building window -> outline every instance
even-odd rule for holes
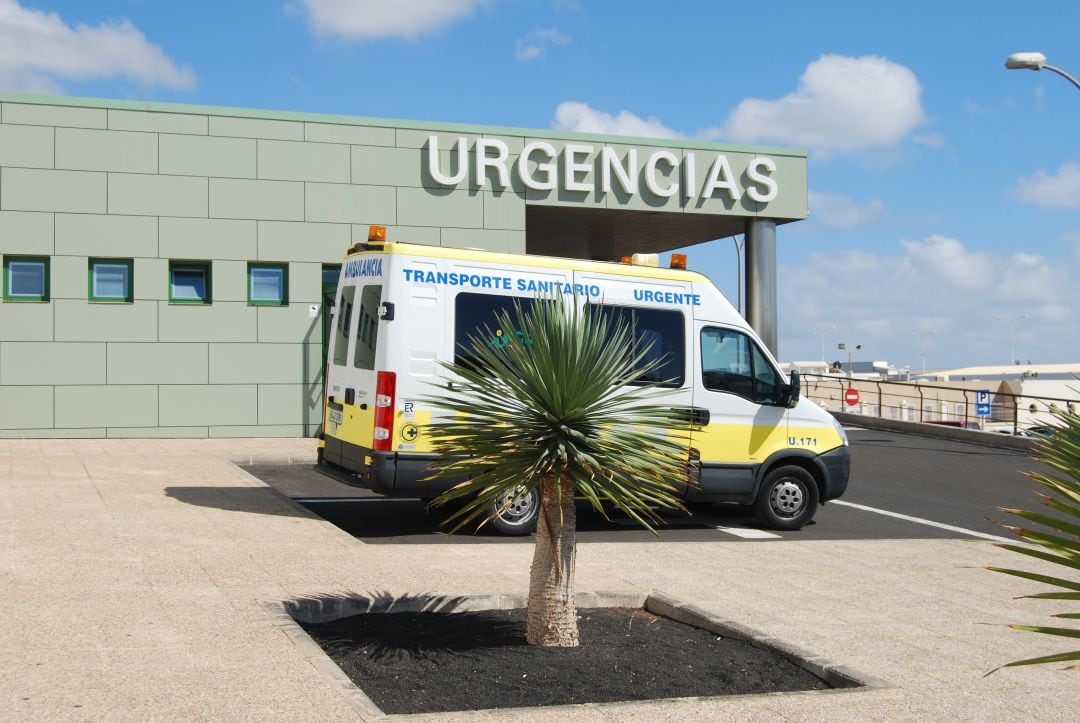
[[[49,300],[49,259],[45,257],[15,256],[4,256],[3,265],[3,300],[8,301],[32,301],[43,302]]]
[[[209,262],[184,261],[170,261],[169,270],[169,299],[170,303],[187,304],[210,304],[212,300],[211,295],[211,266]]]
[[[133,302],[133,261],[129,259],[90,259],[88,266],[88,298],[92,301],[117,302]]]
[[[341,265],[322,265],[322,284],[324,288],[329,287],[332,289],[336,289],[339,279],[341,269]]]
[[[288,264],[278,264],[250,263],[248,267],[248,303],[254,305],[286,305],[288,301]]]

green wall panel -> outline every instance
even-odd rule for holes
[[[146,342],[158,340],[157,305],[161,302],[151,301],[136,301],[132,303],[88,303],[85,298],[86,281],[85,262],[83,262],[83,284],[84,294],[82,299],[68,299],[58,298],[51,302],[55,308],[55,340],[60,341],[115,341]]]
[[[386,186],[361,186],[342,184],[308,183],[306,187],[306,220],[319,222],[360,223],[381,223],[385,225],[396,223],[394,208],[395,188]]]
[[[240,178],[254,178],[256,174],[256,141],[251,139],[163,134],[160,138],[160,153],[161,173],[180,175],[231,177]]]
[[[108,179],[108,199],[109,213],[158,216],[185,216],[206,217],[208,209],[207,179],[195,177],[141,174],[110,173]]]
[[[156,438],[160,439],[179,438],[208,438],[208,426],[181,426],[175,427],[161,426],[159,427],[111,427],[106,430],[105,436],[109,438]]]
[[[341,262],[351,243],[350,235],[351,227],[347,224],[291,222],[258,221],[258,253],[245,257],[262,260],[279,260],[302,261],[337,264]],[[365,226],[365,238],[368,230]]]
[[[299,182],[259,180],[242,180],[211,178],[210,183],[210,216],[216,218],[260,219],[270,220],[304,220],[304,184]]]
[[[163,258],[176,259],[228,259],[243,260],[256,258],[256,221],[250,220],[184,218],[161,217],[159,221],[159,246],[158,255]]]
[[[5,342],[0,345],[0,385],[71,385],[106,384],[105,363],[105,344],[98,342],[64,343],[51,342]]]
[[[54,167],[54,129],[49,127],[8,125],[0,125],[0,166],[12,166],[50,169]]]
[[[106,173],[96,172],[3,168],[0,171],[0,210],[49,211],[80,213],[106,213]]]
[[[207,384],[209,380],[208,343],[119,343],[107,343],[106,353],[107,363],[107,383],[112,384]]]
[[[13,341],[51,341],[53,337],[53,324],[54,310],[52,302],[0,302],[0,342]]]
[[[523,199],[512,193],[486,193],[482,194],[484,214],[483,222],[484,228],[525,231],[525,203]]]
[[[214,303],[223,302],[241,302],[246,304],[248,299],[247,288],[247,262],[230,260],[216,260],[213,265],[213,299]]]
[[[171,304],[167,302],[158,302],[158,316],[160,324],[160,341],[169,342],[256,341],[257,322],[256,307],[249,306],[244,302],[215,302],[210,305]]]
[[[437,246],[441,245],[441,228],[431,226],[414,226],[386,225],[388,240],[407,243]],[[352,226],[352,243],[362,243],[368,239],[369,231],[369,225],[357,224]],[[334,263],[341,263],[340,259]]]
[[[261,426],[209,426],[209,437],[214,438],[245,438],[249,437],[284,438],[310,436],[314,435],[305,433],[305,428],[301,425],[265,425]]]
[[[348,146],[337,144],[258,140],[258,178],[266,179],[348,183],[350,179],[350,158]]]
[[[51,255],[54,251],[53,214],[37,212],[0,211],[0,253],[43,255]]]
[[[79,257],[71,256],[54,256],[51,260],[51,266],[50,295],[53,300],[64,299],[87,299],[88,285],[88,260],[86,256]]]
[[[351,170],[352,174],[351,180],[355,184],[420,187],[422,178],[421,170],[425,161],[420,149],[408,148],[394,148],[367,146],[353,146],[351,150],[352,158]]]
[[[143,258],[135,258],[133,271],[134,275],[134,297],[135,301],[146,300],[162,300],[168,298],[168,263],[167,259]]]
[[[277,120],[219,116],[209,116],[209,135],[254,138],[263,138],[300,141],[304,140],[304,126],[302,122]]]
[[[397,188],[397,218],[395,222],[403,225],[469,228],[482,228],[484,224],[483,198],[480,194],[468,191],[435,191],[419,188]]]
[[[119,130],[142,131],[204,135],[208,134],[208,117],[204,115],[192,115],[180,113],[164,112],[151,112],[114,109],[107,109],[107,120],[109,129]]]
[[[152,133],[64,128],[56,128],[56,168],[61,169],[142,173],[156,173],[158,169],[158,135]]]
[[[258,341],[264,343],[314,343],[321,342],[321,316],[310,317],[309,303],[299,303],[278,307],[251,307],[258,310]]]
[[[257,423],[257,387],[253,385],[164,385],[159,387],[161,410],[160,424],[168,426],[217,425],[249,425]]]
[[[158,221],[155,217],[88,214],[55,214],[55,253],[66,255],[125,257],[156,257],[158,253]]]
[[[296,424],[312,424],[320,422],[322,412],[321,385],[283,384],[259,384],[258,389],[258,424],[263,425]]]
[[[0,390],[0,428],[5,430],[42,429],[54,426],[53,411],[53,388],[49,386],[2,386]]]
[[[305,361],[303,344],[249,344],[215,343],[209,345],[210,384],[277,383],[294,383],[303,379]]]
[[[325,123],[309,123],[304,123],[304,140],[308,141],[378,146],[394,146],[396,141],[394,128],[353,125],[341,125]]]
[[[4,123],[68,127],[93,128],[103,129],[107,127],[107,117],[105,108],[96,108],[41,104],[30,104],[6,102],[0,104],[0,120]]]
[[[65,386],[55,387],[56,426],[73,428],[96,427],[150,427],[158,425],[158,400],[157,387],[150,386],[110,385],[106,386]]]

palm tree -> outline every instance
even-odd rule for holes
[[[1002,548],[1062,566],[1064,578],[1009,568],[992,567],[988,569],[1056,587],[1064,591],[1044,592],[1024,596],[1029,598],[1071,601],[1080,601],[1080,581],[1076,578],[1080,565],[1080,484],[1080,416],[1070,411],[1056,411],[1057,424],[1049,437],[1039,442],[1036,447],[1038,459],[1055,471],[1050,474],[1028,473],[1029,477],[1052,494],[1040,494],[1044,506],[1050,510],[1051,514],[1008,508],[998,509],[1040,526],[1044,529],[1004,525],[1030,545],[998,544]],[[1003,667],[1074,661],[1080,661],[1080,649],[1012,662]],[[1080,629],[1051,626],[1036,626],[1012,624],[1010,628],[1074,639],[1080,638]],[[1072,611],[1052,616],[1061,619],[1080,620],[1080,612]]]
[[[435,504],[464,503],[447,520],[456,532],[466,525],[484,525],[517,499],[539,488],[540,506],[530,578],[526,638],[531,645],[572,647],[578,645],[577,615],[573,597],[576,541],[575,498],[582,498],[603,514],[606,502],[651,530],[661,519],[657,507],[683,508],[679,498],[688,481],[686,424],[670,405],[657,403],[662,390],[639,379],[658,365],[647,360],[648,349],[635,347],[633,332],[599,307],[560,296],[516,303],[513,313],[498,313],[482,338],[470,337],[469,362],[443,364],[456,379],[450,389],[425,400],[449,413],[429,430],[441,460],[433,466],[432,477],[465,479],[435,500]]]

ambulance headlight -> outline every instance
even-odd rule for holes
[[[845,430],[842,424],[834,417],[832,417],[832,421],[835,428],[838,434],[841,439],[844,446],[848,446],[849,444],[848,438]]]

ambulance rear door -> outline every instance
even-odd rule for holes
[[[372,447],[375,410],[377,355],[381,328],[386,324],[380,321],[381,309],[386,297],[388,257],[384,254],[366,253],[350,257],[343,266],[336,302],[327,364],[328,370],[326,417],[324,421],[324,458],[332,463],[354,471],[361,470]]]

